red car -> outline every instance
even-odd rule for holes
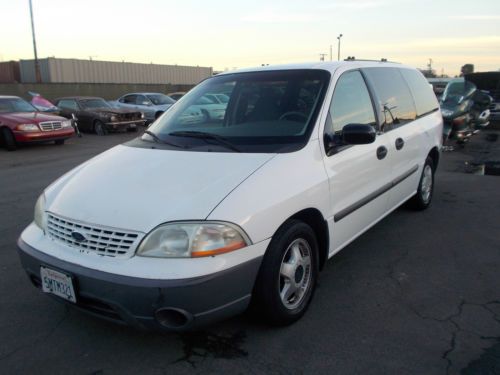
[[[72,136],[75,132],[73,127],[71,121],[59,116],[41,113],[32,105],[26,101],[16,96],[0,96],[0,142],[7,150],[12,151],[16,149],[18,144],[23,143],[44,142],[48,142],[52,141],[59,145],[63,144],[65,140]]]

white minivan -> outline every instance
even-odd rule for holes
[[[181,330],[190,329],[243,312],[251,303],[266,321],[276,325],[291,324],[303,315],[312,299],[319,273],[328,259],[407,200],[415,209],[426,209],[432,201],[435,171],[439,161],[442,135],[442,118],[436,98],[424,77],[415,69],[395,63],[371,61],[345,61],[341,62],[262,67],[220,74],[202,82],[177,102],[140,137],[102,153],[65,174],[46,189],[36,203],[34,220],[19,237],[18,246],[22,264],[33,284],[51,296],[102,318],[141,327]],[[194,123],[182,122],[193,103],[206,94],[219,94],[228,96],[224,116]]]

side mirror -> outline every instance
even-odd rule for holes
[[[376,132],[373,126],[369,125],[361,124],[348,124],[343,127],[341,135],[342,139],[345,144],[357,145],[364,144],[369,144],[374,142],[376,137]]]
[[[151,106],[152,105],[151,102],[147,101],[144,101],[140,104],[146,106]]]

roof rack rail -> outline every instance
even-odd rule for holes
[[[381,58],[380,60],[368,59],[357,59],[353,56],[349,56],[343,61],[360,61],[377,62],[385,62],[394,63],[398,63],[400,62],[396,62],[387,60],[387,58]]]

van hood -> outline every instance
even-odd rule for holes
[[[171,221],[184,220],[203,220],[236,187],[250,175],[272,158],[274,154],[251,154],[177,151],[139,148],[119,145],[97,156],[66,174],[46,189],[46,210],[54,214],[86,223],[144,232],[148,232],[160,224]]]

